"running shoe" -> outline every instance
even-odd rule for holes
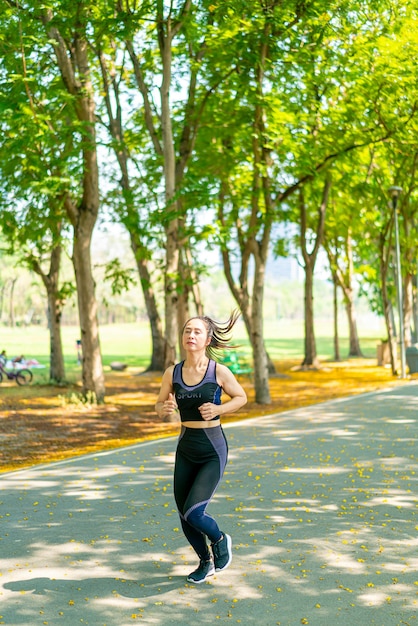
[[[199,565],[197,569],[192,572],[187,578],[187,581],[197,584],[203,583],[209,576],[213,576],[215,572],[214,564],[211,558],[208,560],[201,560]]]
[[[221,571],[227,568],[230,564],[232,560],[232,542],[231,538],[227,533],[223,533],[222,537],[216,543],[212,544],[212,549],[214,557],[215,571]]]

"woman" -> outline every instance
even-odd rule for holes
[[[206,513],[206,509],[222,477],[227,460],[228,447],[220,419],[221,415],[238,410],[248,401],[245,392],[229,369],[211,358],[218,349],[230,348],[230,333],[240,314],[234,313],[225,324],[218,323],[206,316],[194,317],[188,320],[183,328],[182,344],[187,356],[184,361],[167,369],[163,376],[161,388],[155,408],[160,418],[169,418],[178,409],[181,420],[181,431],[177,447],[174,474],[174,494],[184,534],[199,557],[199,566],[186,578],[190,582],[201,584],[211,575],[228,567],[232,561],[231,537],[220,530],[216,521]],[[231,398],[221,404],[222,390]],[[207,542],[207,537],[211,543],[213,560]]]

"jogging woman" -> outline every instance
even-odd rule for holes
[[[206,316],[194,317],[188,320],[183,328],[182,343],[186,356],[184,361],[168,368],[163,376],[160,392],[155,407],[159,417],[168,419],[176,410],[180,412],[181,428],[176,454],[174,474],[174,495],[184,534],[199,558],[199,565],[187,578],[188,582],[202,583],[217,571],[221,571],[230,565],[232,558],[232,547],[231,536],[220,530],[216,521],[206,511],[223,475],[227,460],[228,446],[221,424],[220,416],[235,411],[246,404],[247,398],[245,392],[232,373],[227,367],[216,362],[212,357],[218,349],[231,348],[230,333],[239,315],[234,312],[226,323],[221,324]],[[221,404],[222,390],[231,398]],[[207,540],[212,544],[210,552]]]

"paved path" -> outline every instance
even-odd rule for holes
[[[173,438],[0,475],[0,624],[34,626],[46,624],[73,626],[79,624],[95,626],[229,624],[280,626],[398,626],[418,624],[418,544],[417,485],[418,384],[409,382],[395,390],[367,394],[225,427],[231,450],[227,473],[210,510],[234,539],[232,567],[199,586],[186,584],[185,575],[195,567],[194,555],[182,536],[172,497]]]

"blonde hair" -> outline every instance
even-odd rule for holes
[[[210,342],[206,349],[207,356],[210,358],[215,359],[219,358],[221,350],[235,349],[237,346],[231,343],[231,338],[232,330],[234,326],[241,314],[239,310],[235,309],[231,314],[229,318],[226,322],[218,322],[207,316],[194,316],[188,319],[183,328],[183,332],[188,322],[195,319],[201,320],[204,324],[207,330]]]

